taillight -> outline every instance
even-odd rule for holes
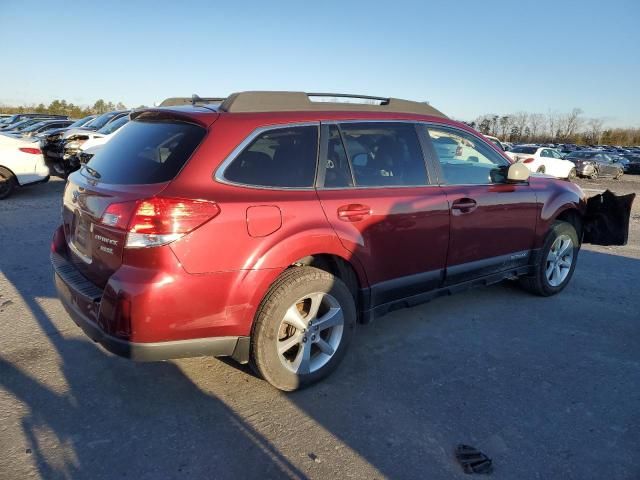
[[[535,159],[530,157],[531,158],[527,158],[521,163],[530,163],[534,162]]]
[[[220,210],[216,202],[174,198],[155,197],[148,199],[130,202],[117,203],[109,205],[102,216],[101,223],[108,226],[128,232],[126,247],[133,248],[157,246],[166,244],[176,240],[199,227],[219,214]]]
[[[32,154],[40,154],[42,153],[40,149],[38,148],[23,147],[18,149],[20,150],[20,151],[25,153]]]

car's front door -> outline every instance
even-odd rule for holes
[[[451,215],[451,227],[446,272],[446,284],[454,284],[529,264],[534,239],[538,207],[535,194],[528,184],[506,184],[506,171],[510,163],[479,137],[463,130],[447,126],[426,126],[426,137],[434,164],[439,170],[439,180],[442,190],[446,193]],[[439,148],[439,145],[447,145],[452,140],[464,148]]]
[[[317,193],[327,217],[344,246],[364,268],[371,288],[370,305],[374,307],[439,287],[442,283],[449,237],[449,210],[445,195],[437,185],[430,182],[416,125],[412,123],[395,122],[323,123]]]

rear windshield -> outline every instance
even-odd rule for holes
[[[539,147],[533,146],[516,146],[510,151],[513,153],[535,154],[538,148]]]
[[[130,122],[121,128],[121,131],[100,149],[83,170],[83,175],[92,178],[98,178],[101,183],[116,184],[150,184],[171,181],[181,169],[203,138],[206,132],[204,128],[193,124],[176,121],[147,121],[136,120]]]

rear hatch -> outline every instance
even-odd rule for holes
[[[206,128],[179,116],[175,118],[164,112],[160,113],[151,111],[140,115],[135,121],[131,121],[80,170],[70,176],[65,190],[63,202],[63,227],[70,254],[70,260],[83,275],[102,289],[112,274],[121,266],[127,238],[126,218],[123,229],[121,224],[114,226],[119,219],[105,216],[105,212],[117,211],[130,212],[131,208],[112,208],[121,205],[127,206],[156,196],[161,193],[187,162],[206,134]]]

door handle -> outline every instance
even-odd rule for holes
[[[337,209],[337,214],[339,219],[343,221],[350,222],[357,222],[363,220],[367,216],[371,214],[371,209],[369,206],[360,204],[349,204],[341,206]]]
[[[453,214],[456,215],[470,213],[477,208],[477,203],[475,200],[468,198],[462,198],[453,202],[451,209]]]

